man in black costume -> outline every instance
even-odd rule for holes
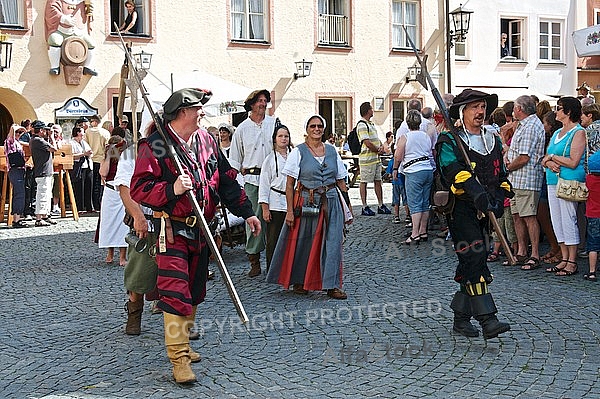
[[[509,324],[498,321],[496,316],[497,310],[488,288],[493,279],[486,263],[487,254],[486,233],[489,225],[488,212],[492,212],[498,217],[502,215],[504,199],[513,195],[511,186],[507,179],[507,172],[502,161],[502,144],[498,137],[483,128],[484,121],[498,105],[498,96],[466,88],[462,93],[455,97],[449,110],[450,118],[461,120],[462,126],[457,133],[469,157],[472,168],[468,165],[458,147],[455,137],[448,132],[441,133],[436,144],[438,170],[441,170],[443,184],[454,194],[455,202],[452,212],[447,215],[449,227],[459,261],[454,280],[460,284],[460,290],[456,292],[451,304],[454,314],[453,331],[469,337],[477,337],[480,333],[471,323],[469,318],[473,317],[481,324],[485,340],[510,330]]]

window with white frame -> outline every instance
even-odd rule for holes
[[[129,36],[136,36],[147,37],[151,36],[150,19],[150,4],[152,0],[134,0],[135,10],[137,17],[136,28],[124,33]],[[128,11],[124,4],[124,1],[120,0],[110,0],[111,18],[111,32],[116,32],[115,23],[120,27],[124,27],[125,22],[128,17]]]
[[[231,0],[231,36],[232,40],[247,41],[266,42],[268,37],[267,26],[267,12],[268,0]]]
[[[539,27],[539,59],[543,61],[548,61],[557,62],[562,60],[561,47],[561,39],[562,25],[560,21],[554,21],[540,20]]]
[[[419,16],[418,18],[419,5],[419,1],[413,1],[393,0],[392,5],[392,47],[395,49],[410,49],[411,47],[404,31],[403,26],[405,27],[410,37],[417,48],[421,47],[418,35],[418,28]]]
[[[318,0],[318,35],[318,43],[322,45],[349,46],[349,7],[348,0]]]
[[[525,31],[525,20],[521,18],[501,18],[501,35],[506,33],[508,36],[508,44],[510,57],[503,57],[503,60],[507,60],[512,57],[517,60],[525,60],[526,49],[524,47],[524,43],[526,42]],[[500,35],[497,42],[500,43]]]
[[[24,20],[24,0],[0,0],[0,27],[12,29],[24,28],[25,25]]]

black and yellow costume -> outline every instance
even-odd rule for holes
[[[478,331],[470,322],[471,315],[481,323],[485,339],[492,338],[510,329],[508,324],[499,322],[495,315],[497,311],[487,286],[493,278],[486,264],[488,244],[487,236],[489,223],[488,212],[492,211],[498,217],[502,215],[505,197],[512,197],[511,185],[507,179],[507,172],[502,160],[502,144],[498,137],[482,129],[481,134],[473,135],[460,130],[459,136],[473,166],[472,173],[457,145],[456,138],[448,132],[440,134],[436,146],[436,162],[441,175],[442,184],[454,194],[455,202],[452,212],[447,215],[448,225],[459,261],[454,278],[460,285],[460,290],[455,295],[450,307],[454,310],[454,331],[467,336],[478,336]],[[477,145],[473,145],[472,141],[478,141]]]

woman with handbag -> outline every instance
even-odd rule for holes
[[[80,213],[93,212],[92,199],[92,178],[93,164],[91,159],[92,151],[90,145],[83,139],[84,131],[83,127],[74,127],[72,131],[72,138],[71,143],[74,162],[74,167],[70,172],[72,181],[74,182],[74,190],[77,208]]]
[[[24,220],[21,220],[21,215],[23,214],[25,205],[25,161],[23,149],[19,141],[20,136],[27,131],[25,128],[16,124],[12,124],[4,145],[6,157],[6,164],[9,181],[13,185],[12,208],[13,219],[12,228],[21,228],[28,227]]]
[[[348,213],[349,199],[345,182],[347,172],[335,147],[322,141],[326,123],[324,118],[319,115],[313,115],[306,120],[305,127],[306,131],[305,142],[297,146],[289,153],[283,173],[286,177],[286,201],[287,207],[284,225],[278,240],[266,282],[281,284],[286,290],[291,283],[296,294],[306,294],[311,290],[326,290],[329,298],[345,300],[348,296],[342,291],[343,247],[344,223],[352,223]]]
[[[428,240],[427,229],[428,224],[430,191],[433,181],[433,174],[434,168],[432,164],[433,154],[433,147],[430,136],[419,128],[423,117],[417,110],[410,110],[405,118],[410,132],[399,137],[395,156],[393,177],[397,177],[399,164],[405,175],[406,194],[412,222],[412,232],[403,244],[409,245]]]
[[[548,199],[552,224],[561,250],[562,261],[545,271],[554,273],[558,276],[569,276],[577,273],[578,269],[576,261],[577,255],[577,249],[580,242],[580,238],[577,220],[577,201],[585,200],[585,181],[584,156],[586,145],[586,132],[579,123],[581,116],[581,104],[579,100],[573,97],[562,97],[557,102],[556,111],[556,120],[561,122],[563,126],[554,133],[549,142],[546,155],[542,160],[542,164],[546,169],[546,179],[548,187]]]

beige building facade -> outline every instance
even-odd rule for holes
[[[346,134],[359,119],[358,108],[363,101],[370,101],[376,110],[373,120],[380,128],[381,135],[392,129],[395,122],[403,119],[407,99],[421,97],[426,105],[434,106],[433,97],[416,82],[407,82],[408,68],[416,62],[400,25],[406,24],[419,48],[428,47],[430,69],[435,71],[443,87],[444,37],[439,31],[445,20],[443,0],[404,1],[396,0],[306,0],[295,2],[272,0],[241,0],[178,2],[135,0],[138,17],[138,31],[125,37],[132,43],[132,53],[152,53],[152,65],[144,83],[150,93],[169,86],[173,75],[199,70],[252,89],[266,88],[273,94],[271,111],[290,127],[294,142],[302,140],[304,120],[311,114],[320,113],[328,119],[328,133]],[[94,66],[97,76],[83,75],[78,85],[66,84],[64,65],[59,75],[51,75],[45,26],[47,1],[42,0],[8,0],[1,3],[0,28],[12,44],[12,61],[9,69],[0,72],[0,134],[3,140],[11,123],[28,118],[52,122],[70,115],[97,111],[103,120],[115,121],[117,100],[124,54],[112,22],[122,23],[127,16],[123,1],[94,1],[90,35],[94,42]],[[296,61],[312,61],[310,76],[295,79]],[[203,121],[207,126],[221,121],[236,122],[241,115],[225,115]],[[76,5],[87,0],[62,0],[63,5]],[[81,109],[72,109],[74,100]],[[217,93],[220,87],[208,87]]]

